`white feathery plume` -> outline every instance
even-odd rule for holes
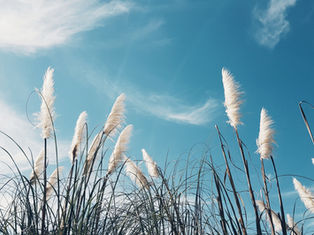
[[[76,158],[78,149],[83,139],[84,127],[84,126],[86,122],[87,114],[84,110],[79,116],[77,121],[76,124],[74,135],[72,141],[71,147],[69,152],[69,156],[72,163],[73,163],[75,158]]]
[[[159,175],[158,167],[155,161],[153,161],[151,157],[148,154],[145,149],[142,149],[142,153],[143,159],[145,162],[148,172],[150,176],[151,177],[155,177],[156,179]]]
[[[277,213],[275,213],[272,209],[271,211],[272,219],[274,224],[275,230],[276,232],[280,232],[282,230],[281,221],[278,216]]]
[[[260,155],[261,159],[267,159],[271,156],[273,148],[273,143],[275,143],[273,136],[274,136],[274,130],[271,128],[274,122],[273,121],[269,116],[267,113],[266,109],[262,108],[260,116],[260,127],[258,139],[257,138],[256,143],[258,148],[257,151]]]
[[[295,223],[292,217],[288,214],[287,215],[287,223],[289,227],[289,228],[292,232],[290,233],[293,235],[301,235],[301,233],[299,229]]]
[[[46,194],[48,199],[52,194],[54,190],[54,187],[57,182],[58,178],[58,173],[60,177],[60,175],[63,169],[63,167],[57,167],[59,168],[55,169],[49,178],[46,189]]]
[[[128,145],[131,134],[133,127],[132,125],[127,125],[129,126],[126,126],[120,134],[120,135],[117,141],[113,152],[110,157],[108,167],[108,175],[112,173],[117,167],[121,162],[123,159],[123,154],[127,149],[127,145]]]
[[[282,230],[281,221],[276,213],[272,210],[271,211],[271,215],[274,226],[276,232],[280,232]],[[265,211],[266,213],[266,207],[263,201],[259,200],[256,200],[256,203],[260,211],[261,212]],[[270,222],[267,212],[266,215],[267,213],[267,218],[269,222],[270,224]]]
[[[314,166],[314,158],[312,158],[312,163]]]
[[[35,163],[34,164],[34,168],[31,173],[30,178],[31,183],[32,183],[36,182],[36,178],[39,178],[42,173],[44,169],[44,150],[41,150],[41,151],[37,158],[36,159]]]
[[[126,157],[125,156],[126,161],[125,166],[126,167],[125,170],[127,174],[133,182],[135,182],[138,187],[143,188],[148,188],[148,182],[146,178],[142,172],[136,164],[130,159]]]
[[[314,212],[314,196],[310,191],[310,190],[305,187],[295,178],[293,178],[293,182],[294,186],[298,193],[300,198],[303,202],[306,208],[312,212],[313,214]]]
[[[103,132],[99,132],[94,138],[91,145],[88,153],[87,160],[90,161],[92,160],[94,156],[96,151],[99,147],[101,141],[102,133]]]
[[[125,108],[124,104],[125,98],[125,94],[122,93],[120,96],[118,96],[114,103],[110,113],[105,124],[104,129],[104,133],[107,135],[114,136],[117,130],[121,125],[121,124],[124,120],[124,114]]]
[[[240,91],[240,85],[236,82],[235,82],[233,77],[232,75],[227,69],[223,68],[222,71],[222,81],[223,83],[225,100],[224,105],[226,109],[226,112],[229,119],[228,123],[233,127],[237,129],[237,125],[242,124],[240,121],[240,117],[241,117],[239,110],[240,110],[240,105],[242,102],[242,100],[240,100],[240,96],[243,92]]]
[[[44,79],[43,86],[41,92],[42,99],[41,108],[38,119],[39,119],[39,123],[38,126],[42,128],[42,137],[45,138],[49,138],[53,129],[53,125],[52,123],[54,119],[55,114],[54,109],[54,102],[55,98],[54,93],[54,86],[53,75],[54,69],[53,69],[49,67],[48,68],[45,74]]]
[[[97,151],[100,146],[102,137],[102,132],[99,132],[94,138],[90,147],[86,161],[85,170],[84,168],[84,173],[85,175],[88,171],[93,160],[95,156],[96,151]]]

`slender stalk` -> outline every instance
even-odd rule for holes
[[[67,234],[67,230],[71,231],[72,221],[72,217],[74,213],[74,209],[75,207],[73,202],[74,202],[75,195],[79,192],[77,192],[77,187],[78,181],[77,183],[77,178],[79,174],[78,163],[76,159],[75,163],[74,178],[73,184],[74,183],[72,191],[72,194],[70,202],[70,207],[69,209],[70,213],[69,217],[68,222],[67,224],[64,224],[66,229],[65,229],[63,234]],[[79,201],[79,198],[78,199]]]
[[[237,140],[240,150],[243,162],[247,180],[249,188],[249,192],[252,202],[255,214],[256,224],[257,234],[260,235],[262,234],[261,230],[260,223],[259,215],[257,207],[255,200],[255,198],[251,183],[251,182],[248,165],[247,161],[245,158],[244,152],[243,149],[242,142],[240,138],[238,133],[237,128],[234,128],[236,134]]]
[[[218,127],[216,124],[215,128],[216,127],[221,146],[222,151],[225,162],[227,173],[232,189],[234,197],[240,218],[239,221],[241,226],[242,232],[245,235],[247,234],[243,219],[242,211],[238,196],[237,197],[237,192],[233,179],[229,166],[226,155],[220,132]]]
[[[213,166],[213,169],[214,179],[218,195],[217,200],[218,201],[219,215],[221,218],[220,225],[221,223],[222,230],[224,235],[225,235],[229,234],[227,233],[226,224],[226,220],[224,214],[224,210],[222,201],[221,192],[220,184],[218,178],[217,174]],[[212,159],[211,160],[212,162]]]
[[[97,204],[98,202],[95,215],[96,217],[96,227],[95,231],[99,230],[98,229],[100,218],[102,202],[105,194],[105,190],[108,178],[108,174],[107,173],[105,177],[104,177],[102,185],[100,191],[100,199],[101,200],[97,199]]]
[[[73,175],[73,173],[74,167],[77,163],[76,159],[75,162],[73,159],[73,162],[70,171],[69,176],[68,180],[69,179],[66,191],[66,196],[64,200],[65,200],[64,210],[62,214],[62,225],[60,229],[64,231],[66,234],[67,227],[62,227],[65,226],[66,226],[66,222],[65,222],[67,214],[66,216],[66,214],[68,207],[68,202],[73,203],[69,200],[71,188]],[[72,158],[74,159],[74,157]]]
[[[224,199],[226,205],[227,201],[228,202],[231,209],[234,217],[232,218],[236,218],[235,219],[236,225],[237,223],[238,231],[236,232],[233,233],[235,234],[241,234],[241,230],[238,219],[237,218],[233,205],[230,198],[228,194],[228,188],[227,190],[223,182],[218,178],[220,185],[222,185],[221,189],[222,189],[224,193],[222,195]],[[231,216],[228,210],[228,207],[226,207],[227,212],[229,219],[230,217],[230,222],[233,230],[235,230],[235,229],[232,222]]]
[[[57,201],[58,205],[57,210],[57,221],[59,225],[61,223],[60,212],[61,201],[60,196],[60,175],[59,170],[58,170],[57,171],[57,190],[58,190],[56,194],[57,196]],[[57,169],[59,169],[59,159],[58,154],[57,139],[54,127],[53,120],[52,123],[54,138],[55,145],[56,157],[56,165]]]
[[[275,229],[272,217],[270,202],[269,197],[268,189],[266,180],[266,176],[265,172],[264,163],[263,159],[261,157],[261,169],[264,185],[264,194],[266,199],[266,203],[267,207],[266,210],[270,223],[271,231],[272,235],[275,235]]]
[[[42,219],[42,229],[41,227],[42,234],[44,234],[46,233],[45,228],[46,210],[46,206],[47,200],[46,195],[47,177],[47,138],[44,138],[44,170],[43,174],[44,172],[43,193],[43,198]]]
[[[170,197],[170,200],[174,208],[174,210],[176,214],[179,224],[180,230],[181,230],[181,234],[185,234],[184,224],[182,222],[180,218],[180,214],[175,201],[173,197],[173,194],[172,194],[167,182],[163,175],[164,174],[160,174],[162,180]]]
[[[282,200],[280,188],[277,172],[274,161],[272,156],[270,156],[272,163],[276,179],[277,188],[278,192],[279,202],[280,202],[281,218],[281,224],[283,235],[287,235],[286,225],[284,209]]]
[[[85,173],[85,169],[87,169],[87,174],[85,174],[83,175],[84,181],[81,181],[85,183],[84,184],[83,194],[80,199],[77,207],[78,215],[82,207],[84,208],[85,199],[86,195],[86,192],[90,178],[91,176],[95,161],[96,161],[96,157],[100,148],[102,147],[103,143],[107,138],[109,136],[105,136],[104,140],[103,141],[104,132],[102,132],[101,135],[99,144],[96,149],[95,153],[93,154],[93,158],[89,166],[89,167],[86,168],[87,165],[87,158],[85,161],[85,167],[84,171]]]
[[[313,110],[314,106],[309,103],[305,101],[301,101],[300,103],[299,101],[299,108],[301,112],[301,114],[307,129],[311,139],[311,140],[314,145],[314,141],[311,129],[308,122],[305,114],[302,107],[302,104],[305,103],[311,106]]]

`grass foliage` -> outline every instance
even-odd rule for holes
[[[35,159],[27,153],[6,133],[0,132],[15,143],[29,163],[33,171],[30,177],[21,170],[12,155],[3,146],[1,151],[10,158],[14,165],[11,175],[2,176],[0,188],[1,200],[7,199],[0,209],[0,234],[145,234],[290,234],[305,234],[303,230],[305,222],[310,222],[310,218],[299,221],[293,221],[293,217],[289,216],[287,221],[281,196],[280,185],[274,160],[269,152],[261,158],[261,175],[263,179],[263,188],[254,189],[251,180],[251,176],[244,145],[237,128],[239,121],[239,113],[232,113],[239,110],[238,96],[235,100],[228,101],[233,108],[227,107],[228,115],[234,118],[230,129],[234,131],[243,164],[241,169],[233,164],[232,157],[225,139],[216,125],[217,137],[220,144],[221,153],[220,157],[224,164],[215,165],[209,152],[204,151],[199,161],[192,160],[190,154],[183,162],[166,163],[164,168],[159,167],[143,149],[144,160],[148,162],[147,177],[138,166],[127,157],[127,148],[131,127],[123,128],[124,94],[117,99],[103,128],[92,141],[85,119],[86,113],[82,113],[78,121],[75,137],[69,154],[71,160],[61,173],[57,153],[56,156],[57,168],[51,176],[47,175],[49,168],[47,158],[47,141],[55,141],[56,153],[58,148],[54,130],[53,115],[48,114],[49,123],[45,125],[53,131],[43,130],[43,152]],[[275,212],[271,206],[268,188],[271,183],[266,176],[263,162],[269,160],[273,167],[274,185],[277,187],[279,210]],[[52,108],[52,100],[42,92],[38,91],[43,102],[42,106],[46,113]],[[115,133],[121,133],[111,154],[106,142],[115,140]],[[305,114],[300,103],[300,109],[311,138],[312,134]],[[266,136],[266,142],[260,139],[260,149],[262,144],[269,144],[273,142],[272,136]],[[238,184],[239,175],[247,182],[246,190]],[[237,89],[233,96],[240,94],[238,85],[226,84]],[[229,71],[223,70],[228,79],[232,82]],[[264,134],[273,133],[269,128]],[[262,198],[257,194],[261,190]],[[268,128],[272,122],[268,120]],[[270,144],[266,149],[271,149]],[[232,89],[226,92],[232,93]],[[48,106],[46,99],[50,101]],[[108,166],[108,155],[110,158]]]

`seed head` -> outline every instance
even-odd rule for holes
[[[44,77],[43,88],[42,86],[41,95],[42,102],[41,105],[41,109],[39,115],[39,122],[38,126],[43,129],[42,130],[42,137],[45,138],[49,138],[53,129],[53,121],[55,116],[54,107],[54,102],[55,98],[54,93],[54,86],[53,75],[54,69],[53,69],[49,67],[48,68]]]
[[[223,83],[225,100],[224,105],[225,106],[227,115],[229,119],[228,123],[232,126],[232,127],[237,128],[238,125],[241,124],[240,119],[241,116],[239,111],[240,109],[240,105],[242,102],[240,99],[240,95],[243,93],[240,91],[240,87],[238,83],[234,81],[234,79],[232,75],[229,71],[224,68],[222,70],[222,81]]]

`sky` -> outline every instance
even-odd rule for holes
[[[167,160],[184,159],[192,148],[196,160],[201,157],[201,152],[208,148],[215,161],[219,162],[222,158],[215,125],[219,127],[228,142],[236,163],[240,163],[240,158],[232,128],[226,123],[227,119],[223,105],[224,97],[221,75],[222,67],[227,68],[241,86],[244,101],[241,107],[243,125],[239,127],[240,136],[248,148],[253,166],[257,166],[252,177],[259,171],[259,156],[255,153],[260,111],[263,106],[275,122],[276,140],[274,155],[279,175],[295,174],[313,178],[314,167],[311,162],[313,147],[298,108],[298,101],[305,100],[313,104],[314,70],[313,62],[314,56],[314,2],[297,0],[264,0],[260,1],[202,0],[139,0],[135,1],[67,0],[46,1],[42,0],[0,0],[0,130],[14,138],[27,152],[29,147],[35,156],[39,153],[42,143],[39,130],[35,128],[36,120],[33,114],[39,111],[40,101],[33,90],[41,87],[43,75],[49,66],[55,69],[56,110],[57,116],[55,123],[61,160],[66,164],[68,151],[77,117],[83,111],[87,111],[90,130],[102,127],[116,97],[122,93],[126,93],[126,123],[135,125],[129,149],[131,159],[141,159],[141,149],[145,148],[158,164],[163,165]],[[1,137],[1,144],[12,151],[22,169],[30,169],[26,160],[7,138]],[[289,200],[296,197],[293,188],[291,176],[282,177],[283,190]],[[308,106],[303,106],[309,120],[313,124],[313,110]],[[303,179],[302,183],[310,188],[313,182]],[[4,167],[9,161],[4,155],[1,160]],[[271,174],[269,162],[266,166]]]

